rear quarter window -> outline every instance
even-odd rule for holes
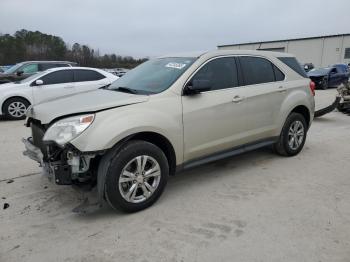
[[[295,57],[279,57],[277,58],[289,67],[294,71],[303,77],[308,78],[308,77],[305,71],[298,62]]]
[[[278,81],[283,81],[285,79],[285,75],[279,70],[281,69],[279,69],[274,65],[273,65],[275,76],[275,80]]]

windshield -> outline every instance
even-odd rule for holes
[[[109,90],[128,89],[133,91],[133,93],[142,94],[150,94],[159,93],[169,88],[189,67],[196,59],[192,57],[190,58],[183,58],[163,58],[153,59],[144,63],[140,65],[134,69],[129,71],[123,76],[111,84],[108,88]]]
[[[23,65],[23,63],[19,63],[15,65],[6,70],[4,73],[8,74],[12,74],[16,72],[17,69]]]

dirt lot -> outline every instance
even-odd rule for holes
[[[83,216],[70,211],[86,197],[70,187],[52,185],[42,176],[36,164],[21,155],[22,147],[20,139],[29,133],[21,122],[0,121],[0,261],[138,261],[142,262],[165,261],[260,261],[277,262],[286,261],[311,262],[350,261],[350,117],[336,111],[315,121],[309,133],[305,148],[301,154],[293,158],[284,158],[272,154],[268,148],[201,167],[172,177],[163,196],[154,206],[142,212],[130,215],[119,213],[107,208]],[[318,91],[316,96],[318,107],[329,104],[333,100],[335,90]],[[5,202],[11,206],[3,210]]]

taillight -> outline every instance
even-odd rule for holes
[[[314,96],[315,96],[315,92],[316,86],[314,82],[312,81],[310,81],[310,89],[313,95]]]

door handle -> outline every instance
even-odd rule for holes
[[[245,98],[238,95],[237,95],[233,97],[235,98],[232,99],[232,102],[237,103],[242,102],[244,99]]]
[[[65,87],[63,88],[70,89],[75,87],[72,85],[67,85],[69,86],[63,86]]]
[[[285,92],[288,91],[283,87],[285,86],[279,86],[278,88],[278,92],[282,92],[280,93]]]

